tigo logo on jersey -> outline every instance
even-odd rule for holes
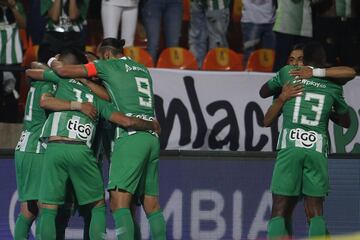
[[[67,129],[70,131],[76,132],[76,134],[79,138],[83,140],[87,140],[90,135],[91,137],[92,129],[92,128],[90,124],[80,124],[78,120],[70,119],[67,124]]]
[[[308,148],[312,148],[315,142],[316,144],[317,140],[317,133],[313,131],[306,131],[302,129],[298,128],[294,129],[291,129],[289,136],[290,140],[295,140],[300,142],[303,147]]]

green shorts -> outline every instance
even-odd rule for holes
[[[307,196],[318,197],[326,196],[329,190],[328,167],[328,161],[326,156],[322,153],[307,149],[293,147],[295,148],[288,148],[280,150],[278,153],[272,177],[271,188],[272,193],[287,196],[298,196],[302,194]]]
[[[57,143],[49,143],[45,152],[44,159],[44,168],[42,174],[42,180],[40,188],[40,202],[48,204],[52,204],[59,205],[64,204],[65,200],[67,185],[67,181],[70,180],[73,186],[76,198],[78,201],[79,205],[84,205],[104,198],[104,189],[102,175],[92,151],[86,145]]]
[[[16,177],[19,200],[21,202],[32,200],[39,200],[39,186],[41,182],[41,176],[43,164],[43,158],[44,154],[40,154],[36,153],[28,152],[15,151],[15,159]]]
[[[160,147],[158,138],[146,132],[139,132],[135,134],[118,138],[115,142],[114,149],[111,157],[111,161],[108,186],[108,190],[120,189],[128,192],[134,195],[141,196],[143,195],[158,196],[159,192],[158,181],[158,171]]]

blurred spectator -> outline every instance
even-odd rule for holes
[[[191,13],[189,32],[189,46],[190,50],[196,57],[199,68],[201,68],[203,60],[205,57],[208,50],[213,48],[220,47],[228,47],[227,35],[227,31],[229,23],[230,15],[229,5],[230,1],[228,0],[192,0],[190,4],[190,15]],[[209,45],[207,44],[209,41]]]
[[[313,9],[315,17],[314,20],[314,38],[322,43],[326,51],[327,57],[327,61],[329,65],[343,65],[354,66],[359,63],[356,57],[360,54],[360,32],[359,9],[360,5],[359,0],[327,0],[315,5]]]
[[[142,19],[146,30],[148,41],[147,48],[153,59],[154,63],[156,63],[158,52],[160,38],[161,24],[163,24],[164,33],[165,37],[165,48],[179,46],[179,40],[181,32],[182,17],[183,9],[183,5],[182,0],[145,0],[141,10],[142,14]]]
[[[310,4],[310,0],[278,0],[278,7],[276,11],[276,15],[275,22],[273,30],[276,34],[275,61],[273,70],[276,72],[282,67],[286,64],[289,54],[293,45],[305,42],[312,38],[312,13]]]
[[[59,53],[63,48],[75,48],[81,50],[85,50],[85,40],[84,25],[86,25],[87,9],[88,11],[89,0],[41,0],[41,14],[47,17],[46,31],[39,48],[39,62],[46,62],[51,57]]]
[[[119,24],[121,20],[121,39],[125,39],[125,47],[134,45],[134,39],[137,21],[138,11],[138,0],[102,0],[101,15],[104,34],[104,38],[118,38],[118,34]]]
[[[243,38],[244,65],[246,67],[247,60],[252,51],[254,51],[256,46],[260,43],[261,48],[274,49],[275,47],[275,36],[273,30],[272,30],[275,18],[275,4],[274,0],[243,0],[243,7],[241,23]]]
[[[41,0],[31,0],[33,1],[29,1],[27,11],[26,17],[27,15],[27,24],[26,29],[27,27],[27,33],[29,34],[34,45],[38,45],[41,43],[43,36],[45,30],[46,20],[41,14],[40,9],[40,4]]]
[[[19,33],[19,28],[25,28],[26,24],[25,12],[22,4],[14,0],[2,0],[0,3],[1,8],[0,15],[1,48],[0,49],[0,122],[16,122],[18,119],[18,110],[17,101],[19,97],[17,90],[19,89],[20,69],[20,65],[22,61],[23,51]]]

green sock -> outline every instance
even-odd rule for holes
[[[147,217],[149,222],[151,235],[151,239],[154,240],[166,240],[166,223],[163,214],[161,210],[159,210],[149,214]]]
[[[134,237],[134,225],[131,213],[129,208],[120,208],[115,211],[112,214],[115,221],[116,229],[116,235],[118,240],[132,240]]]
[[[56,239],[56,235],[55,220],[57,214],[57,210],[55,209],[42,208],[41,211],[40,226],[42,226],[40,229],[40,239],[47,240],[54,240]]]
[[[326,239],[327,231],[325,220],[323,217],[324,216],[316,216],[310,219],[309,234],[309,238],[313,238]],[[319,237],[323,237],[324,238],[319,238]]]
[[[275,217],[271,219],[270,220],[268,224],[268,239],[273,240],[277,239],[281,239],[283,237],[287,236],[287,233],[285,225],[285,219],[282,217]]]
[[[142,239],[141,230],[139,224],[135,221],[133,219],[134,223],[134,239],[136,240],[140,240]]]
[[[92,240],[98,240],[105,239],[106,237],[106,210],[105,205],[100,205],[102,206],[95,207],[92,209],[91,214],[91,219],[89,232],[90,238]]]
[[[33,220],[31,219],[26,218],[22,213],[20,213],[16,221],[14,235],[14,239],[17,240],[21,240],[28,239],[28,237],[31,225],[32,225]]]

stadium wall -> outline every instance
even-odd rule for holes
[[[271,206],[271,195],[268,190],[274,162],[274,153],[235,153],[213,152],[167,152],[162,153],[160,164],[160,184],[161,200],[168,226],[167,236],[169,240],[174,239],[204,239],[208,240],[217,239],[264,239],[266,235],[266,227],[269,217]],[[329,168],[332,190],[326,201],[325,213],[329,229],[332,234],[345,234],[359,231],[360,227],[360,156],[348,154],[344,157],[331,156],[329,162]],[[19,211],[19,206],[17,199],[14,164],[13,156],[9,155],[0,160],[0,190],[0,239],[12,239],[14,224]],[[296,238],[306,236],[307,228],[301,202],[298,206],[294,215],[294,226]],[[82,219],[76,216],[72,220],[67,233],[67,239],[82,239]],[[141,224],[143,239],[149,239],[148,229],[146,218],[142,211],[138,211],[138,220]],[[108,239],[115,239],[111,215],[108,211]],[[106,172],[108,162],[104,161],[104,172]]]

